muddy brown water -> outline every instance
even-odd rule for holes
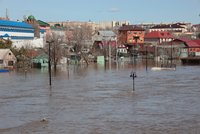
[[[135,86],[136,90],[132,92],[132,80],[129,76],[132,69],[130,66],[124,65],[115,66],[109,69],[103,66],[91,65],[89,67],[77,66],[64,67],[57,71],[56,75],[53,75],[51,89],[48,85],[48,71],[45,69],[39,70],[37,69],[29,70],[26,76],[22,71],[16,71],[8,73],[0,73],[0,134],[7,134],[76,134],[151,134],[200,134],[200,66],[177,66],[177,71],[151,71],[149,66],[147,73],[143,65],[137,67],[137,77],[135,80]],[[44,117],[46,121],[41,121]]]

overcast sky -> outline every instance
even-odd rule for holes
[[[90,20],[95,22],[104,21],[117,20],[121,21],[126,20],[130,21],[132,24],[139,23],[149,23],[153,22],[157,23],[164,22],[190,22],[194,24],[200,23],[200,0],[55,0],[0,0],[0,16],[5,18],[6,10],[7,8],[9,16],[12,20],[22,20],[24,15],[28,16],[33,15],[38,19],[45,21],[88,21]]]

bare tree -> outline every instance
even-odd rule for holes
[[[81,56],[86,62],[88,65],[88,61],[86,55],[82,53],[82,49],[84,48],[85,44],[86,41],[91,40],[92,34],[92,28],[86,24],[75,28],[73,32],[73,39],[74,43],[73,41],[74,50],[76,54]]]
[[[62,52],[62,48],[61,44],[65,41],[62,40],[64,40],[64,36],[57,34],[59,33],[54,33],[53,31],[51,38],[52,43],[51,43],[47,45],[52,45],[50,46],[51,50],[50,48],[51,57],[50,57],[52,62],[53,62],[54,67],[54,71],[58,70],[57,69],[57,66],[63,55]],[[48,48],[47,46],[46,50]]]

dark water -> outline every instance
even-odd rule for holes
[[[57,72],[56,76],[53,74],[52,89],[48,85],[48,70],[30,70],[26,75],[22,72],[0,73],[0,133],[7,134],[25,133],[36,134],[125,134],[200,134],[200,66],[178,66],[176,71],[151,71],[149,66],[147,73],[144,65],[137,65],[137,77],[135,80],[135,92],[132,92],[132,80],[129,76],[132,69],[131,66],[121,64],[117,69],[114,65],[111,69],[107,69],[103,66],[91,65],[88,67],[81,67],[71,66],[68,68],[63,68]],[[40,120],[44,118],[47,119],[43,122]]]

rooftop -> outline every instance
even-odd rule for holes
[[[165,39],[174,38],[172,34],[170,32],[164,31],[152,31],[154,32],[147,33],[145,36],[145,38],[164,38]]]
[[[3,59],[6,54],[11,50],[9,49],[0,49],[0,59]]]
[[[185,43],[188,47],[193,48],[200,48],[200,39],[196,40],[192,40],[184,38],[179,38],[181,39],[177,39],[173,41],[181,41]]]
[[[6,26],[12,27],[25,28],[29,28],[33,29],[34,28],[30,25],[24,22],[11,21],[7,20],[0,20],[0,26],[4,26],[8,27]]]
[[[40,26],[49,26],[47,27],[51,26],[47,23],[41,20],[37,20],[37,22],[38,22]]]
[[[112,31],[98,31],[98,35],[100,35],[104,37],[108,37],[115,36],[117,35]]]
[[[119,31],[146,31],[141,27],[140,27],[133,25],[126,25],[121,27],[120,26]]]
[[[152,29],[165,28],[185,28],[179,25],[181,24],[175,23],[177,24],[165,24],[157,25],[153,27],[152,28]]]

